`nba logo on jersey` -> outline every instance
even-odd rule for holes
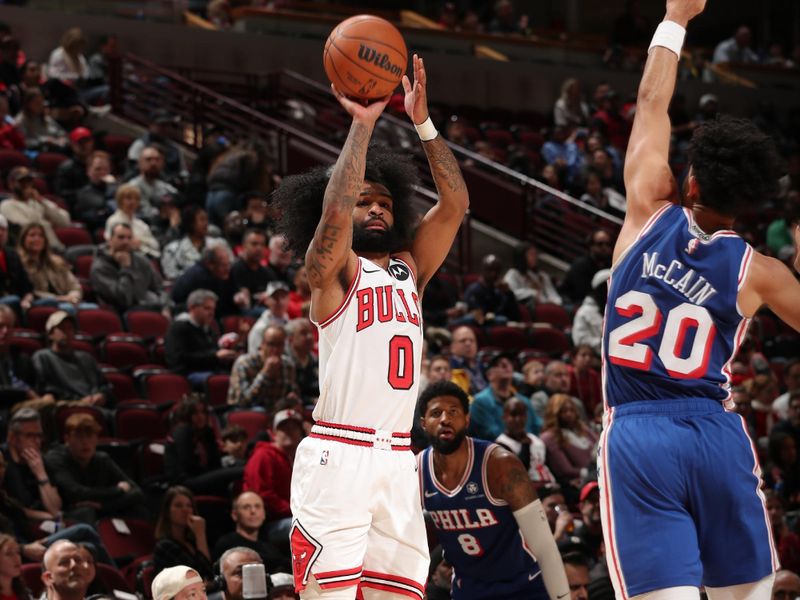
[[[320,465],[327,465],[328,463],[329,453],[329,449],[328,451],[327,449],[322,451],[320,461]]]

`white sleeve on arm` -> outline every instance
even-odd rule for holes
[[[538,499],[513,513],[525,541],[535,556],[541,568],[543,578],[546,589],[551,600],[563,600],[570,597],[570,589],[560,555],[540,500]]]

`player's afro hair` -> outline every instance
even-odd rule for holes
[[[419,397],[417,407],[418,414],[422,417],[425,415],[429,402],[435,398],[445,396],[451,396],[457,398],[460,402],[465,413],[469,414],[469,398],[462,388],[450,381],[437,381],[427,386],[422,392]]]
[[[297,256],[304,256],[313,237],[321,216],[324,194],[332,170],[332,166],[321,166],[300,174],[286,177],[272,196],[279,214],[278,228],[286,237],[290,246]],[[414,212],[411,205],[411,200],[418,177],[410,155],[393,152],[385,146],[373,145],[367,150],[365,180],[385,186],[392,196],[394,227],[400,245],[395,251],[406,247],[410,244],[414,222]]]
[[[749,208],[757,208],[759,204],[770,199],[776,190],[780,171],[781,161],[773,141],[750,121],[726,116],[722,116],[699,126],[693,134],[689,150],[689,160],[699,187],[703,205],[725,215],[736,216]]]

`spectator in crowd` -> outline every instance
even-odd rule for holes
[[[244,227],[262,230],[269,238],[274,229],[277,215],[263,193],[256,190],[251,190],[242,195],[243,200],[241,214]]]
[[[525,33],[528,26],[528,15],[516,16],[514,6],[511,0],[496,0],[493,7],[494,11],[493,16],[488,25],[488,32],[500,34],[519,33]]]
[[[257,353],[251,353],[240,356],[233,365],[228,394],[228,404],[244,407],[254,406],[263,407],[269,414],[273,411],[277,403],[291,394],[292,398],[296,400],[297,386],[295,375],[295,366],[292,360],[284,354],[286,335],[282,327],[270,326],[263,331],[261,344]]]
[[[772,489],[784,500],[789,508],[793,510],[800,505],[800,463],[794,438],[791,434],[781,431],[771,433],[768,442],[768,455],[769,461],[764,469],[764,481],[767,488]]]
[[[255,353],[261,345],[264,332],[268,327],[285,327],[289,321],[287,312],[289,300],[289,289],[283,281],[273,280],[268,283],[263,295],[263,302],[267,306],[250,330],[247,342],[248,352]]]
[[[51,545],[44,554],[42,562],[42,573],[41,578],[46,588],[40,600],[84,600],[96,574],[94,564],[88,556],[82,552],[80,546],[68,540],[58,540]]]
[[[606,269],[610,267],[613,244],[610,234],[604,230],[598,228],[587,239],[588,253],[581,256],[572,263],[562,283],[560,291],[563,296],[573,303],[581,302],[592,290],[591,284],[595,273],[602,269]]]
[[[129,184],[123,184],[116,189],[115,198],[117,209],[105,222],[104,236],[107,242],[110,238],[112,230],[115,225],[123,223],[131,227],[133,235],[131,243],[131,248],[142,253],[150,259],[159,259],[161,254],[160,246],[148,224],[136,216],[138,212],[140,203],[140,192],[137,187]]]
[[[582,202],[618,217],[624,217],[626,206],[625,198],[612,187],[603,187],[604,183],[600,172],[593,167],[586,171],[585,187],[585,191],[580,198]],[[596,153],[598,157],[603,156],[601,160],[610,177],[616,180],[613,165],[609,159],[608,155],[603,149]]]
[[[14,124],[23,135],[25,139],[26,149],[35,152],[51,151],[56,152],[66,152],[69,146],[67,134],[63,128],[47,112],[44,95],[39,88],[31,88],[24,93],[22,99],[22,106],[19,114],[15,117]]]
[[[733,410],[737,413],[741,415],[747,428],[748,433],[753,440],[758,439],[755,415],[752,409],[752,402],[749,394],[744,386],[737,384],[731,391],[733,405]]]
[[[763,371],[757,372],[751,377],[745,380],[742,384],[750,396],[752,401],[751,405],[755,416],[756,430],[759,437],[768,435],[772,430],[776,420],[772,405],[778,394],[778,381],[764,357],[760,356],[757,360],[764,363]],[[740,347],[740,357],[742,352],[741,348],[746,347],[744,342]]]
[[[467,378],[468,393],[473,395],[485,388],[488,384],[477,358],[478,344],[475,332],[468,326],[464,325],[456,328],[453,332],[450,350],[451,357],[450,361],[453,372],[453,380]]]
[[[156,574],[169,567],[184,565],[196,571],[204,581],[209,582],[214,576],[206,534],[206,526],[205,519],[197,513],[194,496],[188,488],[181,486],[172,486],[164,493],[161,508],[155,529],[156,543],[153,553],[154,570]],[[154,597],[154,600],[169,600],[169,597]]]
[[[116,34],[104,34],[98,41],[94,53],[89,56],[88,61],[88,73],[87,78],[89,82],[97,84],[109,82],[109,59],[117,54],[118,40]]]
[[[10,334],[15,325],[16,315],[8,305],[0,304],[0,396],[8,402],[0,410],[0,415],[5,422],[10,403],[26,400],[38,400],[39,396],[35,393],[35,373],[31,359],[27,354],[10,345]],[[50,403],[53,399],[49,399],[44,403]]]
[[[167,196],[162,199],[157,217],[150,221],[151,230],[163,252],[171,242],[178,240],[184,235],[181,211],[176,203],[176,198]],[[162,259],[162,270],[163,268],[163,257]],[[138,207],[137,214],[139,214]]]
[[[493,441],[505,431],[505,425],[503,417],[504,405],[509,399],[516,398],[526,407],[525,425],[524,430],[530,433],[539,433],[542,423],[530,404],[530,400],[518,394],[512,385],[514,368],[513,359],[509,354],[499,353],[490,360],[487,366],[487,376],[489,380],[489,385],[477,394],[470,406],[470,412],[469,434],[478,438]]]
[[[23,227],[19,237],[18,252],[27,275],[32,285],[35,298],[33,305],[51,305],[73,313],[78,306],[97,307],[93,304],[81,304],[83,293],[80,283],[72,272],[68,263],[60,256],[51,251],[48,238],[44,226],[37,222],[32,222]]]
[[[559,174],[559,180],[569,183],[579,175],[582,164],[582,155],[579,148],[567,127],[558,125],[553,129],[552,137],[543,144],[541,150],[542,157],[547,164],[554,166]]]
[[[258,191],[265,197],[273,190],[273,176],[268,153],[265,147],[258,143],[247,141],[235,145],[228,149],[214,160],[207,175],[208,190],[205,203],[210,219],[214,224],[221,226],[226,214],[241,209],[240,202],[243,194]]]
[[[717,96],[710,93],[708,93],[701,96],[698,106],[699,111],[695,116],[695,121],[699,124],[708,121],[712,121],[716,119],[719,113],[719,100]]]
[[[9,101],[7,96],[0,94],[0,149],[5,149],[21,151],[25,150],[25,139],[23,134],[16,126],[13,119],[9,115]]]
[[[9,89],[9,97],[11,110],[12,114],[18,112],[21,107],[22,102],[22,98],[29,89],[36,89],[40,88],[43,79],[42,74],[42,67],[39,62],[31,60],[25,60],[22,65],[18,70],[20,79],[18,83]]]
[[[626,149],[631,130],[631,123],[625,118],[621,112],[619,95],[613,90],[609,90],[603,96],[598,110],[592,116],[592,128],[598,128],[609,141],[610,144],[619,151],[623,151]]]
[[[427,583],[425,589],[425,596],[426,600],[450,600],[451,596],[453,573],[452,566],[445,560],[441,546],[438,546],[431,551],[431,557]]]
[[[579,499],[579,507],[581,514],[581,521],[576,528],[574,534],[577,539],[589,550],[592,564],[598,563],[602,556],[602,542],[603,544],[600,508],[600,493],[597,481],[590,481],[581,488]]]
[[[531,396],[535,393],[543,389],[544,375],[544,364],[539,360],[531,358],[525,361],[521,370],[522,378],[516,379],[515,384],[519,392],[527,396]]]
[[[96,450],[102,428],[91,414],[75,413],[67,418],[64,425],[64,445],[58,445],[46,454],[46,463],[64,503],[64,515],[71,520],[94,524],[98,518],[128,516],[147,518],[147,512],[144,508],[144,494],[135,482],[124,473],[108,454]]]
[[[555,104],[553,114],[555,127],[565,127],[567,131],[571,131],[577,128],[584,128],[588,126],[589,122],[589,107],[583,100],[580,80],[571,78],[564,81],[561,88],[561,94]]]
[[[554,394],[549,400],[545,414],[544,427],[541,437],[547,447],[548,462],[551,470],[562,485],[569,484],[577,488],[585,475],[593,457],[594,447],[598,437],[580,418],[572,398],[567,394]]]
[[[533,412],[525,401],[524,397],[512,396],[507,399],[503,406],[503,420],[505,427],[504,431],[494,440],[500,445],[506,448],[519,458],[525,467],[531,480],[537,487],[547,484],[555,484],[555,478],[546,465],[546,447],[543,441],[535,435],[527,431],[528,416]]]
[[[186,375],[196,388],[202,386],[211,373],[222,370],[236,358],[236,351],[225,348],[218,348],[217,340],[218,335],[212,328],[217,300],[217,295],[207,289],[195,289],[187,298],[187,312],[180,315],[172,322],[165,337],[165,357],[168,367],[175,372]]]
[[[256,492],[264,501],[267,521],[265,526],[268,540],[282,547],[287,545],[291,526],[290,491],[291,469],[297,447],[305,434],[301,413],[291,409],[284,409],[276,413],[273,420],[272,435],[274,441],[257,443],[245,468],[243,483],[244,490]]]
[[[162,200],[166,196],[174,197],[179,192],[174,186],[165,180],[163,176],[164,162],[164,156],[162,151],[159,147],[151,145],[142,149],[138,161],[138,175],[131,179],[129,183],[139,188],[141,195],[141,212],[144,219],[149,222],[153,221],[159,213],[159,206]]]
[[[772,404],[772,409],[776,419],[781,420],[789,418],[789,401],[791,393],[800,389],[800,358],[793,358],[786,362],[783,369],[783,381],[784,387],[787,391],[776,398]]]
[[[583,302],[576,312],[571,333],[573,343],[577,346],[584,344],[590,346],[599,356],[601,349],[603,330],[603,319],[608,291],[607,282],[610,275],[610,269],[602,269],[594,274],[591,280],[591,292],[584,298]]]
[[[77,191],[75,195],[75,203],[72,210],[73,214],[81,221],[85,222],[89,229],[93,231],[103,227],[111,212],[110,203],[114,200],[117,187],[116,181],[111,172],[111,158],[109,154],[103,151],[94,151],[87,161],[87,169],[88,183]]]
[[[69,213],[50,200],[45,198],[36,190],[32,173],[27,167],[19,166],[13,168],[8,175],[8,186],[13,195],[0,203],[0,214],[6,217],[9,223],[19,229],[32,222],[38,222],[44,227],[50,246],[60,252],[65,247],[55,234],[54,227],[67,227],[70,223]]]
[[[294,580],[292,575],[288,573],[274,573],[270,577],[273,589],[268,593],[267,600],[300,600],[300,595],[294,591]]]
[[[48,62],[47,72],[48,78],[55,79],[74,84],[86,79],[88,75],[88,63],[84,55],[87,48],[87,41],[82,31],[78,27],[68,29],[63,35],[59,46],[51,52]]]
[[[779,421],[775,424],[770,433],[784,432],[790,434],[795,441],[795,448],[800,447],[800,389],[795,389],[789,393],[788,412],[786,419]]]
[[[179,119],[164,108],[156,108],[150,116],[148,131],[142,136],[134,141],[129,148],[127,156],[131,169],[140,164],[142,154],[146,148],[156,147],[161,151],[163,159],[163,170],[161,174],[166,181],[173,185],[177,185],[188,178],[188,172],[183,153],[179,145],[174,142],[169,138],[177,133],[177,126]]]
[[[251,491],[244,491],[234,499],[231,513],[231,517],[235,525],[235,530],[221,537],[215,545],[214,554],[224,570],[225,556],[230,554],[232,549],[245,547],[251,552],[255,552],[259,562],[263,562],[268,572],[276,572],[290,568],[288,557],[272,544],[259,538],[266,516],[263,499],[256,493]]]
[[[269,258],[267,268],[270,280],[279,280],[286,284],[290,290],[292,287],[295,273],[293,252],[289,248],[285,236],[278,234],[272,236],[269,241]]]
[[[589,600],[589,594],[588,587],[590,582],[589,567],[589,562],[586,556],[578,552],[573,551],[562,554],[562,560],[570,588],[570,600]]]
[[[88,159],[94,151],[94,138],[92,133],[88,128],[81,126],[73,129],[69,135],[71,158],[61,163],[56,170],[54,186],[54,191],[70,205],[74,206],[77,191],[89,183],[88,169]]]
[[[176,304],[183,304],[192,290],[205,289],[212,291],[217,295],[216,317],[238,314],[245,301],[241,296],[237,296],[230,274],[231,264],[231,253],[227,245],[213,245],[205,248],[199,261],[183,273],[174,283],[171,295]]]
[[[757,54],[751,49],[752,37],[752,33],[749,27],[742,25],[736,31],[733,37],[724,40],[717,45],[714,51],[712,62],[716,64],[741,63],[758,63],[759,59]]]
[[[542,507],[545,512],[549,525],[557,544],[569,543],[575,528],[575,520],[567,504],[561,487],[557,484],[547,484],[537,489],[537,494],[542,503]]]
[[[773,541],[777,549],[781,567],[796,572],[800,572],[800,536],[789,527],[786,517],[784,500],[773,490],[765,490],[766,509],[769,516],[772,532]]]
[[[9,227],[7,218],[0,213],[0,304],[7,304],[25,310],[30,308],[33,298],[33,287],[19,255],[12,247],[8,245]]]
[[[530,313],[534,314],[536,305],[544,303],[562,305],[562,300],[549,275],[539,268],[538,250],[534,245],[527,243],[515,251],[515,265],[507,271],[503,279],[514,294],[519,303],[526,306]]]
[[[180,239],[172,241],[163,248],[161,263],[164,274],[167,279],[175,279],[200,260],[203,252],[208,248],[216,245],[227,246],[222,239],[208,235],[208,216],[204,209],[191,205],[185,208],[181,216],[181,230],[183,235]]]
[[[464,299],[471,313],[471,319],[480,325],[489,324],[503,324],[509,321],[518,322],[522,319],[517,302],[507,283],[500,278],[504,269],[501,261],[494,254],[488,254],[482,261],[482,268],[480,278],[469,286],[464,293]]]
[[[780,569],[776,574],[772,590],[771,600],[791,600],[800,596],[800,576],[786,569]]]
[[[319,362],[313,351],[315,343],[315,332],[314,325],[306,318],[298,318],[290,321],[286,326],[287,343],[286,354],[293,363],[295,368],[295,379],[300,397],[304,404],[308,406],[315,404],[319,394]]]
[[[221,555],[216,564],[219,569],[219,574],[225,582],[220,596],[220,600],[243,600],[243,573],[245,565],[264,565],[263,560],[255,550],[245,546],[232,546]],[[265,577],[269,577],[269,573],[273,569],[265,568]],[[262,506],[262,522],[263,520],[263,504]]]
[[[790,248],[793,252],[794,248],[793,231],[800,222],[800,190],[791,190],[787,195],[786,201],[784,203],[783,214],[778,218],[772,221],[769,225],[766,232],[766,243],[773,255],[778,256],[781,250],[785,248]]]
[[[210,583],[207,577],[204,581],[200,573],[187,565],[176,565],[161,570],[151,583],[151,595],[154,600],[207,600],[206,586]]]
[[[222,452],[221,463],[223,467],[233,467],[244,466],[248,453],[248,435],[245,429],[239,425],[228,425],[222,430],[220,434],[222,445]]]
[[[163,311],[169,319],[170,300],[163,289],[161,277],[149,260],[142,254],[132,249],[133,231],[128,223],[121,222],[114,226],[105,248],[100,248],[92,263],[90,274],[90,281],[97,298],[122,313],[132,308],[149,308]]]
[[[599,357],[591,345],[585,344],[579,344],[572,349],[571,356],[571,380],[569,394],[580,399],[588,416],[594,414],[595,408],[602,403],[602,390],[600,374],[593,368]]]
[[[30,519],[52,519],[61,511],[62,501],[57,489],[51,482],[41,451],[44,434],[39,413],[31,408],[22,408],[13,415],[9,423],[7,444],[3,450],[6,468],[3,486],[10,496],[22,506],[26,517]]]
[[[294,277],[294,289],[289,291],[289,300],[287,308],[287,314],[290,319],[296,319],[302,317],[308,317],[309,313],[311,298],[311,289],[309,284],[305,265],[301,265],[297,270]],[[425,291],[428,292],[430,287],[430,281]]]
[[[0,596],[9,600],[32,600],[32,596],[21,576],[21,570],[22,562],[21,549],[14,537],[5,533],[0,535]]]
[[[569,367],[562,361],[555,360],[549,362],[544,368],[542,388],[536,392],[531,397],[531,403],[538,415],[543,419],[550,397],[555,394],[569,394],[571,379]],[[583,406],[581,402],[578,398],[573,398],[573,403],[580,414],[585,414]]]
[[[225,496],[230,483],[241,478],[242,468],[222,468],[219,445],[214,430],[211,426],[209,417],[210,409],[203,396],[197,393],[186,395],[180,402],[174,414],[176,423],[165,449],[165,472],[170,483],[184,485],[197,494]]]
[[[244,233],[242,248],[238,258],[231,267],[231,276],[237,293],[246,295],[247,305],[254,313],[260,314],[265,304],[265,290],[270,280],[269,274],[266,268],[262,263],[266,247],[266,234],[260,229],[249,229]]]
[[[59,310],[49,316],[45,328],[49,341],[50,347],[36,352],[33,357],[40,393],[49,393],[59,401],[69,401],[79,404],[101,406],[108,405],[112,397],[112,388],[100,371],[94,358],[86,352],[74,350],[71,346],[76,328],[74,317],[67,312]]]

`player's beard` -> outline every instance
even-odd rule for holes
[[[438,452],[445,455],[449,455],[455,452],[460,447],[466,436],[466,429],[462,429],[462,430],[455,432],[452,440],[442,440],[437,436],[428,436],[432,447]]]
[[[396,230],[392,227],[385,230],[367,229],[361,225],[354,226],[353,235],[352,248],[356,253],[387,254],[395,250],[398,244],[398,240]]]

